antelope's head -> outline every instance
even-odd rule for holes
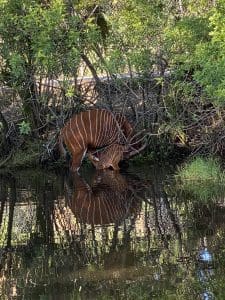
[[[114,170],[119,170],[119,168],[118,163],[123,159],[123,155],[125,151],[126,146],[118,144],[113,144],[111,145],[106,147],[104,150],[96,152],[90,152],[88,153],[88,157],[97,170],[108,169],[106,168],[111,168]]]

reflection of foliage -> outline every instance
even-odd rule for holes
[[[143,199],[141,212],[137,214],[131,214],[119,224],[111,224],[104,226],[81,223],[75,217],[67,200],[62,194],[59,187],[63,182],[63,178],[47,175],[40,172],[36,174],[24,173],[16,177],[16,186],[0,183],[0,197],[11,200],[12,195],[9,191],[16,190],[17,200],[14,210],[14,217],[12,233],[18,233],[11,235],[12,240],[10,250],[6,249],[1,244],[0,253],[0,293],[1,299],[8,299],[11,290],[27,299],[37,299],[42,295],[47,298],[52,298],[56,293],[60,298],[73,299],[79,298],[88,299],[190,299],[189,295],[199,296],[204,290],[208,283],[199,282],[198,272],[201,267],[196,261],[196,256],[201,244],[201,237],[202,231],[197,231],[189,226],[195,223],[199,224],[199,214],[190,214],[191,204],[187,206],[185,201],[177,201],[176,197],[169,197],[162,190],[162,179],[157,178],[158,168],[150,185],[143,185],[145,175],[149,180],[147,171],[141,181],[134,177],[127,177],[128,181],[132,179],[132,186],[138,189],[138,194]],[[212,216],[208,220],[208,224],[214,220],[216,234],[207,240],[209,248],[213,251],[223,244],[225,239],[223,231],[224,223],[223,218],[219,219],[218,214],[212,212]],[[30,227],[30,235],[21,235],[23,230],[16,230],[16,226],[20,226],[24,224]],[[32,222],[26,222],[30,218],[25,208],[29,208],[32,204]],[[4,211],[6,224],[8,211]],[[216,273],[215,278],[224,273],[220,269],[220,274]],[[1,227],[6,237],[9,233]],[[210,285],[210,290],[214,292],[214,285]],[[19,218],[24,218],[25,222],[19,222]],[[217,211],[221,213],[221,208],[217,206]],[[199,202],[199,211],[203,209]],[[141,185],[143,192],[139,191]],[[189,222],[184,216],[188,216]],[[11,204],[6,200],[7,205]]]
[[[39,163],[39,155],[41,147],[41,141],[39,140],[34,140],[36,141],[31,140],[24,144],[21,148],[16,151],[12,159],[11,165],[13,166],[20,167],[28,167],[36,165]]]

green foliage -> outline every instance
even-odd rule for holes
[[[8,167],[17,168],[25,168],[39,165],[40,151],[41,145],[40,141],[27,141],[23,147],[23,148],[17,150],[13,157],[13,158]]]
[[[195,157],[191,162],[187,163],[184,167],[179,170],[179,177],[182,181],[189,180],[194,180],[205,181],[212,180],[216,181],[224,179],[224,174],[219,164],[218,160],[211,158],[205,159],[201,157]]]
[[[152,2],[150,6],[148,1],[142,1],[130,0],[125,2],[116,4],[113,12],[108,18],[112,28],[111,35],[108,39],[108,42],[113,45],[107,51],[108,59],[115,68],[119,67],[118,70],[121,71],[121,69],[125,71],[129,68],[140,73],[150,72],[155,61],[156,63],[156,46],[158,47],[160,43],[161,31],[162,31],[163,21],[165,17],[164,12],[165,6],[163,1],[158,1]],[[116,61],[115,58],[119,58]]]
[[[178,72],[189,70],[193,65],[193,55],[195,51],[197,44],[208,39],[209,30],[208,21],[206,17],[192,16],[186,16],[176,21],[171,22],[165,29],[165,42],[166,52],[170,60],[170,64],[175,66],[176,70],[178,65]]]
[[[191,1],[186,2],[188,7],[184,8],[185,12],[182,17],[176,18],[170,18],[164,30],[164,51],[171,67],[176,71],[176,73],[182,76],[189,72],[198,83],[202,86],[206,96],[216,105],[220,105],[224,103],[225,93],[224,85],[225,79],[225,71],[224,67],[225,63],[225,43],[224,45],[225,37],[224,33],[225,21],[225,2],[222,0],[217,2],[216,6],[211,6],[205,1],[199,1],[199,5]]]
[[[16,80],[22,77],[24,73],[24,63],[22,57],[18,54],[13,52],[9,58],[9,64],[11,68],[13,79]]]
[[[179,171],[179,176],[182,181],[189,180],[196,180],[205,181],[212,180],[216,181],[224,178],[224,175],[222,171],[218,161],[212,158],[206,159],[200,158],[202,157],[198,157],[194,159],[189,163],[187,164]]]
[[[62,0],[56,0],[46,4],[39,1],[10,1],[0,1],[2,16],[0,23],[0,35],[3,42],[0,49],[0,55],[2,59],[4,71],[9,72],[12,80],[20,84],[26,77],[28,71],[37,74],[56,76],[64,75],[71,76],[75,74],[81,61],[81,53],[86,52],[97,70],[106,71],[113,73],[124,72],[130,68],[141,73],[151,72],[153,66],[158,64],[161,58],[166,59],[170,67],[180,70],[186,70],[201,64],[200,59],[211,61],[210,54],[200,49],[212,44],[223,51],[224,35],[223,31],[224,23],[223,13],[225,4],[221,0],[216,7],[210,6],[207,1],[199,1],[197,7],[195,1],[182,2],[184,14],[178,14],[178,7],[174,2],[157,0],[149,5],[149,1],[145,0],[140,1],[134,0],[123,2],[113,1],[115,2],[97,1],[93,2],[81,1],[70,4]],[[197,72],[196,77],[201,82],[205,84],[205,75],[203,80]],[[218,58],[218,64],[223,62],[222,58]],[[196,52],[196,60],[193,60]]]
[[[1,1],[0,5],[2,16],[0,23],[0,35],[4,42],[2,46],[0,54],[5,62],[5,66],[12,75],[22,75],[22,71],[26,72],[28,67],[32,67],[34,72],[44,72],[56,75],[62,72],[68,73],[75,69],[79,61],[79,48],[80,44],[79,39],[80,34],[77,29],[79,18],[67,14],[64,1],[52,1],[51,4],[45,6],[38,1],[6,1]],[[22,65],[26,67],[23,71]],[[19,65],[19,71],[17,67]]]
[[[18,167],[22,168],[21,167],[25,168],[33,166],[37,166],[39,164],[40,150],[40,143],[32,141],[30,141],[26,143],[26,144],[22,149],[18,149],[13,157],[13,158],[10,164],[9,163],[9,167],[14,167],[12,168]]]
[[[205,159],[198,157],[188,163],[179,170],[176,177],[180,184],[179,186],[184,192],[189,194],[193,199],[198,200],[209,200],[214,199],[221,195],[224,191],[223,187],[225,182],[225,174],[220,165],[218,160],[211,158]]]
[[[224,26],[225,4],[224,0],[213,1],[201,0],[176,1],[162,0],[151,1],[147,0],[108,1],[104,0],[90,1],[65,1],[61,0],[45,1],[34,0],[30,1],[0,0],[1,15],[0,24],[0,84],[13,87],[21,99],[23,112],[30,126],[20,123],[20,134],[28,134],[31,128],[42,128],[51,121],[56,122],[55,112],[62,103],[63,110],[69,110],[75,106],[76,98],[83,99],[89,94],[71,85],[71,80],[76,84],[81,68],[85,70],[85,75],[93,75],[96,80],[99,74],[109,75],[121,73],[137,73],[143,77],[147,85],[149,74],[155,71],[160,71],[160,78],[155,82],[156,100],[151,102],[152,96],[143,83],[143,97],[145,101],[136,102],[133,110],[137,109],[137,115],[154,109],[159,126],[166,121],[174,127],[173,133],[183,136],[183,126],[186,120],[194,121],[195,114],[186,109],[191,102],[194,108],[207,99],[215,105],[220,105],[224,103],[225,95],[225,39]],[[54,98],[61,97],[66,101],[51,100],[36,88],[40,78],[59,79],[63,82],[59,89],[60,96],[54,94]],[[162,73],[168,69],[172,72],[172,82],[168,88],[166,79]],[[49,108],[53,103],[58,107],[54,110]],[[142,93],[134,91],[138,97]],[[152,122],[150,117],[146,124]]]
[[[225,24],[225,1],[219,1],[216,9],[214,9],[209,21],[212,28],[210,34],[211,40],[207,43],[199,44],[196,50],[196,61],[199,65],[199,69],[195,73],[195,79],[201,83],[205,89],[206,92],[216,104],[224,105],[225,94],[225,90],[224,86],[225,82],[225,67],[224,69],[225,61],[225,30],[224,32]]]
[[[20,134],[25,135],[27,135],[31,132],[31,128],[29,122],[23,121],[19,124],[19,128]]]
[[[0,83],[12,87],[18,94],[22,102],[23,113],[29,122],[32,128],[41,127],[41,122],[46,116],[40,116],[43,111],[41,108],[48,103],[48,99],[38,91],[36,89],[36,84],[40,78],[55,79],[65,78],[69,80],[74,79],[78,76],[78,68],[81,62],[81,54],[87,51],[91,51],[96,44],[101,41],[101,35],[98,26],[94,21],[95,17],[91,13],[93,8],[88,12],[88,4],[84,7],[80,6],[77,2],[72,3],[68,3],[62,0],[57,0],[46,2],[36,0],[30,1],[11,1],[0,1],[1,18],[0,21],[0,37],[1,41],[0,50]],[[67,97],[73,97],[75,93],[70,87],[65,93]],[[28,128],[24,125],[20,125],[22,135],[28,133]],[[87,19],[85,14],[90,15]]]
[[[165,31],[167,54],[172,55],[170,58],[172,64],[180,75],[190,70],[193,74],[193,78],[202,86],[205,93],[216,105],[220,105],[224,103],[225,93],[224,85],[225,79],[225,71],[224,67],[225,63],[225,36],[224,32],[225,22],[225,2],[222,0],[217,2],[217,6],[209,8],[205,13],[203,7],[201,14],[188,15],[180,19],[174,24],[172,22],[173,28],[169,25]],[[201,6],[197,9],[201,10]]]

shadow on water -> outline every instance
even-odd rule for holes
[[[205,203],[193,201],[189,198],[182,198],[175,184],[166,171],[156,167],[151,169],[133,169],[129,172],[121,173],[110,171],[97,172],[85,170],[82,176],[67,174],[48,174],[37,170],[32,172],[20,172],[14,175],[8,174],[0,176],[0,299],[204,299],[216,299],[223,296],[225,268],[225,254],[224,250],[225,234],[225,215],[224,197]]]

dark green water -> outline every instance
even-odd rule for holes
[[[37,170],[1,175],[0,180],[0,299],[133,299],[225,299],[225,201],[223,196],[207,201],[197,201],[182,195],[173,180],[173,174],[158,167],[149,167],[144,168],[130,168],[126,173],[100,172],[84,170],[81,177],[58,175]]]

